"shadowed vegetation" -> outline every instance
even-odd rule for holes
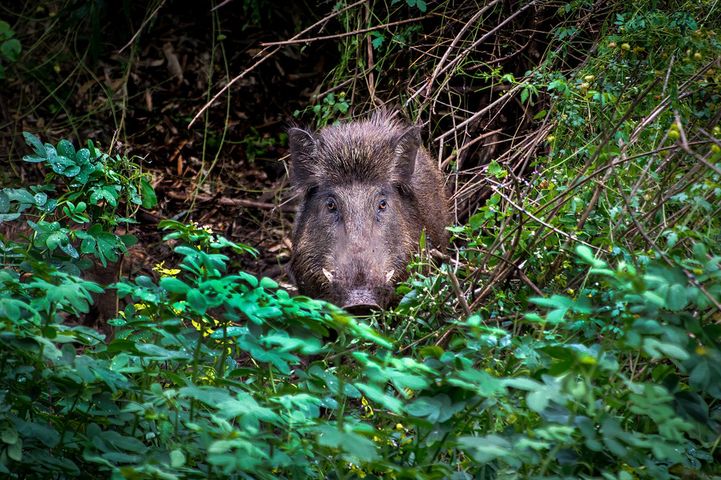
[[[12,478],[495,478],[711,479],[721,475],[721,255],[721,12],[717,1],[451,1],[273,2],[265,1],[112,3],[76,0],[64,2],[8,2],[0,8],[0,183],[0,475]],[[288,125],[315,128],[363,116],[381,107],[396,109],[420,127],[427,149],[446,175],[454,222],[447,253],[432,249],[423,236],[394,308],[358,319],[325,302],[295,295],[286,275],[295,199],[287,183]]]

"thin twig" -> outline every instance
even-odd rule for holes
[[[551,225],[544,221],[514,202],[497,188],[493,184],[490,188],[500,196],[503,198],[519,211],[526,215],[538,223],[566,238],[584,245],[597,251],[603,251],[599,247],[592,245]]]
[[[251,208],[255,208],[263,210],[274,210],[279,209],[285,211],[291,211],[294,209],[292,206],[278,205],[271,203],[249,199],[222,197],[198,194],[195,199],[200,202],[216,202],[218,205],[225,206]],[[190,200],[189,196],[181,192],[170,190],[166,192],[167,196],[175,200],[186,201]]]
[[[381,29],[408,23],[416,22],[428,18],[428,16],[421,16],[392,22],[362,29],[330,35],[320,36],[308,38],[292,39],[282,41],[268,42],[261,43],[260,46],[264,47],[281,46],[312,43],[317,41],[332,40],[366,33]]]
[[[232,79],[214,95],[212,99],[205,104],[195,115],[188,125],[189,129],[205,111],[227,90],[235,83],[279,51],[281,47],[277,46],[272,51],[268,52],[271,48],[267,47],[263,48],[254,58],[261,57],[259,60]],[[367,0],[359,0],[326,16],[300,32],[291,38],[290,40],[296,39],[331,19],[365,2]]]
[[[438,63],[426,85],[426,96],[430,96],[430,90],[435,80],[440,74],[444,64],[455,47],[465,33],[470,27],[474,23],[489,9],[501,1],[499,0],[495,0],[490,3],[479,10],[472,18],[467,21],[455,37]]]
[[[458,279],[450,265],[446,272],[450,280],[455,293],[460,304],[466,316],[470,316],[472,313],[461,287]],[[450,264],[452,258],[436,249],[432,249],[430,253],[435,258]]]
[[[140,27],[132,37],[117,53],[122,53],[125,49],[133,43],[140,34],[145,27],[155,16],[160,9],[164,4],[166,0],[161,0],[159,4],[155,9],[143,22]]]

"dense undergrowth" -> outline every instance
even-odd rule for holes
[[[358,320],[324,302],[288,294],[273,280],[234,270],[232,258],[257,252],[199,226],[170,220],[159,224],[176,259],[155,267],[155,277],[123,278],[103,291],[87,273],[122,256],[135,240],[126,233],[140,207],[152,208],[156,201],[149,177],[136,159],[107,155],[91,143],[79,150],[68,140],[49,145],[28,133],[25,162],[38,163],[46,174],[44,183],[0,190],[0,222],[13,227],[0,243],[0,474],[14,478],[108,477],[147,478],[714,478],[721,475],[721,251],[721,42],[715,2],[616,5],[592,42],[573,22],[591,2],[559,3],[559,24],[544,60],[520,77],[500,69],[474,70],[461,46],[448,57],[458,75],[483,75],[526,112],[528,129],[506,152],[471,171],[462,171],[457,150],[445,166],[463,180],[455,200],[486,196],[464,223],[451,227],[455,243],[448,255],[423,250],[411,265],[412,279],[400,286],[401,304],[391,311]],[[109,333],[82,325],[94,297],[115,291],[123,301]],[[338,95],[309,110],[319,125],[344,116],[354,100]],[[375,49],[406,50],[414,32],[401,39],[369,34]],[[406,100],[420,119],[440,101],[432,95]],[[582,47],[587,57],[570,66],[568,58]],[[411,13],[426,12],[426,2],[408,2]],[[331,73],[342,84],[347,61]]]

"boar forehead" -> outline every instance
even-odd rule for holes
[[[348,124],[327,128],[321,131],[318,144],[318,148],[316,160],[323,179],[331,185],[340,185],[350,183],[380,183],[386,181],[393,166],[394,148],[399,132],[370,123]]]
[[[332,196],[338,200],[341,211],[345,214],[376,213],[377,203],[380,198],[388,198],[391,188],[379,180],[378,182],[353,182],[344,184],[329,190],[328,196]]]

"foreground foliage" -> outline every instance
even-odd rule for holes
[[[46,145],[31,133],[24,136],[32,152],[23,160],[41,165],[48,174],[43,185],[0,190],[0,221],[14,229],[0,244],[4,261],[0,273],[0,474],[16,478],[108,477],[133,478],[709,478],[719,474],[721,426],[721,273],[720,240],[721,148],[718,42],[715,31],[699,24],[706,12],[650,9],[617,13],[607,24],[592,57],[572,71],[545,64],[522,80],[497,72],[524,104],[539,108],[536,118],[548,149],[534,164],[537,173],[519,177],[511,164],[493,159],[484,170],[490,197],[463,225],[453,227],[458,247],[457,260],[435,254],[439,267],[422,251],[396,310],[361,321],[322,301],[290,296],[272,280],[234,271],[233,255],[254,255],[253,248],[224,239],[201,227],[168,220],[160,224],[177,262],[156,267],[157,277],[124,278],[111,287],[88,281],[86,272],[117,260],[135,240],[123,233],[140,205],[150,209],[156,201],[148,178],[130,158],[106,155],[92,143],[80,150],[67,141]],[[113,290],[128,304],[111,322],[112,336],[84,325],[94,296]],[[317,114],[321,123],[346,110],[332,99]],[[577,34],[564,22],[554,33],[562,41]],[[561,14],[570,15],[585,2],[572,2]],[[407,2],[410,8],[426,11],[426,2]]]

